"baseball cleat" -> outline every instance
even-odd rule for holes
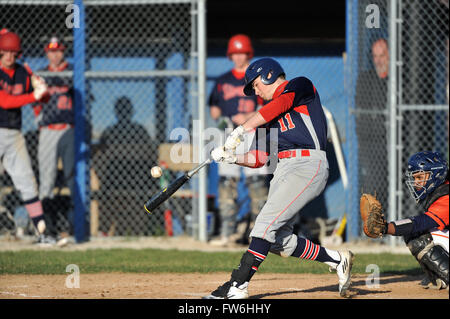
[[[339,292],[341,297],[347,297],[348,288],[350,287],[351,283],[351,271],[353,263],[354,256],[351,251],[345,251],[343,252],[338,252],[341,256],[341,260],[336,269],[337,274],[339,278]]]
[[[54,237],[42,234],[41,233],[33,243],[34,244],[41,247],[50,247],[55,245],[56,244],[56,240]]]
[[[209,295],[202,298],[203,299],[249,299],[248,288],[248,281],[239,286],[236,281],[233,282],[229,281],[224,284],[220,286],[214,291]]]

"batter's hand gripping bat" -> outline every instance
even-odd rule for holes
[[[144,207],[147,212],[150,213],[160,206],[164,202],[170,197],[183,185],[194,175],[202,168],[207,165],[209,165],[212,161],[212,159],[207,159],[196,167],[192,169],[192,170],[177,178],[164,189],[154,195],[145,203]]]

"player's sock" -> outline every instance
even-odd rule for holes
[[[251,280],[251,279],[258,269],[260,265],[265,259],[270,249],[271,245],[271,243],[263,239],[252,237],[252,239],[246,254],[249,253],[254,256],[253,257],[253,261],[251,265],[251,268],[248,275],[246,280],[247,282]]]
[[[38,231],[39,233],[43,233],[45,229],[45,224],[42,205],[40,200],[38,199],[40,198],[35,197],[35,198],[25,201],[24,200],[24,205],[35,227]]]
[[[297,246],[291,256],[296,257],[302,259],[306,259],[313,260],[325,263],[330,266],[334,268],[339,264],[340,260],[340,256],[337,251],[331,250],[316,244],[309,240],[304,238],[298,237]]]

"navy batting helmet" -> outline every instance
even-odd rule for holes
[[[271,58],[261,58],[249,65],[245,73],[245,80],[244,95],[250,96],[255,94],[252,84],[255,79],[259,76],[261,76],[261,82],[266,85],[274,83],[278,77],[285,74],[284,70],[278,62]]]
[[[439,152],[426,151],[422,151],[411,156],[408,162],[408,170],[406,174],[407,178],[406,183],[414,199],[419,202],[432,192],[446,180],[448,171],[448,165],[446,161]],[[429,173],[429,176],[424,177],[425,179],[421,181],[417,181],[414,177],[415,174],[422,173]]]

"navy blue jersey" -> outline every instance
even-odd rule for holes
[[[258,102],[258,98],[255,96],[245,96],[243,89],[245,85],[244,77],[239,76],[237,77],[235,72],[232,70],[222,75],[217,79],[209,99],[209,106],[216,106],[220,108],[222,116],[231,117],[239,113],[248,113],[256,111]]]
[[[41,71],[53,71],[50,75],[46,75],[44,78],[47,84],[50,95],[50,100],[46,103],[39,104],[35,105],[35,113],[36,115],[40,113],[41,117],[38,123],[39,126],[46,126],[52,124],[60,124],[64,123],[69,124],[74,124],[73,99],[73,82],[72,77],[62,77],[58,75],[58,71],[68,71],[72,70],[72,66],[65,62],[66,63],[57,70],[53,70],[48,67]]]
[[[10,70],[4,69],[0,67],[0,90],[9,95],[17,96],[27,94],[32,92],[31,77],[29,73],[22,65],[16,63],[15,70]],[[22,112],[20,107],[16,107],[7,109],[0,107],[0,128],[21,129],[22,119]],[[27,103],[22,104],[26,105]]]
[[[291,149],[315,149],[325,151],[327,143],[327,124],[325,115],[320,100],[319,94],[310,80],[304,77],[297,77],[280,85],[275,93],[272,102],[274,102],[284,94],[290,94],[290,98],[294,99],[289,107],[285,107],[286,111],[278,115],[265,125],[268,130],[272,129],[276,129],[278,134],[278,152]],[[267,142],[270,142],[270,135],[267,131]],[[260,112],[264,116],[264,107]],[[266,145],[266,149],[269,150],[269,145]],[[270,107],[269,103],[266,107]]]

